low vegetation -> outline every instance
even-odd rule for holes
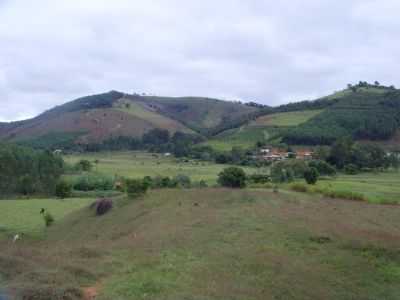
[[[221,186],[235,188],[244,188],[246,185],[246,175],[243,169],[235,167],[231,167],[224,169],[218,176],[218,182]]]
[[[12,296],[46,299],[84,299],[89,291],[94,291],[99,299],[183,299],[195,296],[207,299],[297,299],[383,299],[394,300],[400,298],[398,275],[400,264],[398,249],[400,232],[395,225],[398,219],[398,211],[388,206],[374,206],[355,201],[343,201],[299,193],[285,192],[274,193],[267,190],[242,190],[220,189],[178,190],[151,190],[143,200],[123,202],[113,207],[112,212],[97,218],[89,208],[74,212],[63,219],[58,217],[40,241],[24,238],[15,244],[0,238],[0,272],[4,289]],[[0,220],[4,220],[4,211],[0,209]],[[236,282],[241,282],[239,290]]]

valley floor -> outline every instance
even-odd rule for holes
[[[38,296],[30,299],[61,299],[61,295],[69,295],[70,299],[78,299],[84,296],[97,295],[97,299],[189,299],[193,300],[230,299],[238,300],[301,299],[400,299],[400,211],[398,206],[369,204],[362,202],[328,199],[319,196],[283,191],[276,193],[268,190],[256,189],[235,190],[218,188],[181,190],[152,190],[142,199],[130,200],[122,198],[116,200],[112,212],[97,218],[89,208],[78,209],[59,221],[39,237],[28,236],[15,244],[4,238],[0,239],[0,281],[10,294],[21,293]],[[5,217],[0,209],[0,221]]]

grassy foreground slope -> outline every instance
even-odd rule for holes
[[[400,299],[400,229],[398,222],[400,212],[393,206],[380,206],[356,202],[329,199],[287,192],[275,193],[263,190],[201,189],[197,190],[166,190],[152,191],[142,199],[131,201],[123,200],[107,215],[97,218],[89,208],[72,214],[49,230],[44,240],[38,241],[22,240],[18,245],[11,245],[7,240],[0,241],[0,277],[10,293],[38,293],[42,295],[69,294],[71,299],[80,299],[84,295],[97,295],[97,299],[210,299],[260,300],[277,299],[367,299]]]

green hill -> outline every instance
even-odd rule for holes
[[[396,90],[386,90],[385,92],[377,93],[366,90],[360,90],[342,95],[335,103],[313,118],[295,128],[290,129],[282,135],[283,141],[290,144],[307,144],[311,145],[330,144],[338,138],[346,136],[360,140],[384,141],[391,139],[396,133],[400,126],[400,91]]]
[[[225,131],[211,138],[207,143],[218,150],[229,150],[233,146],[249,147],[254,146],[256,142],[261,141],[269,143],[283,142],[292,145],[317,145],[330,144],[340,137],[348,137],[358,140],[378,143],[388,148],[395,149],[399,147],[400,105],[400,91],[393,87],[377,86],[362,82],[360,84],[313,101],[304,101],[286,104],[259,112],[259,116],[239,127]]]
[[[228,151],[234,146],[245,148],[253,147],[258,142],[272,142],[280,139],[280,134],[289,128],[301,125],[324,111],[320,109],[318,110],[307,110],[273,113],[261,116],[243,126],[225,131],[209,139],[205,144],[210,146],[217,150]]]

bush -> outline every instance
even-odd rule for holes
[[[62,199],[70,197],[72,194],[72,186],[69,182],[62,180],[63,181],[59,181],[56,186],[56,190],[55,192],[57,197],[61,198]]]
[[[365,201],[367,199],[366,198],[363,194],[349,191],[341,190],[319,190],[324,196],[332,198],[346,199],[351,200]]]
[[[108,190],[112,190],[114,187],[114,178],[109,176],[97,174],[89,174],[78,177],[73,184],[73,188],[76,190],[81,191],[86,191],[101,190],[105,191]]]
[[[244,188],[246,185],[246,175],[242,168],[235,167],[228,167],[230,168],[226,168],[221,172],[219,173],[218,178],[218,183],[223,186],[227,187],[236,188]]]
[[[139,197],[140,196],[146,193],[149,187],[147,183],[143,180],[133,179],[127,179],[125,182],[126,187],[126,191],[128,195],[128,197],[133,198]]]
[[[179,187],[188,188],[192,187],[191,186],[191,178],[186,175],[180,174],[176,176],[175,176],[173,180],[176,182]]]
[[[30,195],[35,193],[38,186],[38,183],[33,176],[27,175],[25,175],[21,177],[20,180],[18,187],[18,191],[24,195]]]
[[[271,177],[269,175],[263,174],[253,174],[249,176],[249,180],[254,183],[267,183],[271,181]]]
[[[84,171],[88,172],[92,170],[93,166],[91,162],[88,160],[80,160],[75,166],[76,170],[80,171]]]
[[[208,187],[207,183],[205,182],[207,181],[201,180],[199,182],[199,186],[200,188],[204,188]]]
[[[96,201],[90,206],[95,208],[96,214],[98,216],[104,215],[105,214],[112,209],[113,205],[113,201],[110,199],[100,199]]]
[[[305,192],[309,192],[309,189],[307,185],[300,183],[295,183],[290,186],[290,187],[293,191],[307,193]]]
[[[50,213],[46,211],[43,215],[43,219],[46,227],[50,227],[54,222],[55,221],[54,217]]]
[[[282,168],[282,165],[278,164],[274,164],[272,168],[271,169],[271,178],[272,182],[277,183],[291,182],[295,179],[294,178],[293,170],[291,169]]]
[[[153,178],[149,176],[145,176],[143,179],[143,183],[146,185],[147,185],[148,188],[152,188],[154,186],[154,182]]]
[[[319,175],[318,170],[315,168],[312,167],[307,170],[306,170],[304,174],[304,178],[308,184],[312,184],[313,185],[317,182]]]
[[[344,167],[344,172],[349,175],[356,175],[358,172],[359,171],[357,166],[353,164],[349,164]]]
[[[336,174],[336,170],[333,166],[326,162],[321,160],[314,160],[310,162],[308,166],[317,169],[320,175],[333,176],[337,175]]]

